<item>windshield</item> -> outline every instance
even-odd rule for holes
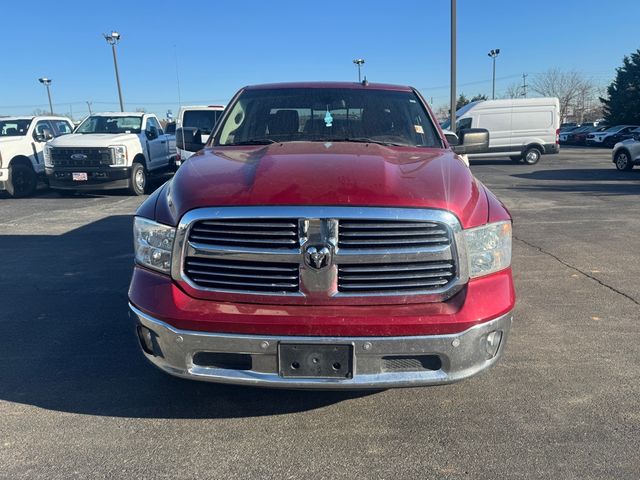
[[[26,135],[30,125],[31,121],[30,119],[14,119],[12,120],[4,120],[0,121],[0,136],[4,137],[9,136],[22,136]]]
[[[219,119],[222,115],[224,111],[214,110],[189,110],[184,112],[183,116],[182,125],[184,127],[194,127],[200,130],[201,134],[208,135],[212,133],[214,127]]]
[[[344,141],[381,143],[389,145],[430,147],[441,148],[442,144],[425,107],[414,92],[371,89],[309,88],[255,89],[244,91],[230,108],[229,114],[218,131],[214,145],[240,145],[298,141]]]
[[[75,133],[87,134],[98,133],[106,133],[110,134],[125,133],[141,133],[142,116],[90,116],[82,122],[82,124],[76,129]]]

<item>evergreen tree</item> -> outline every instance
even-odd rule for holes
[[[608,98],[599,98],[604,105],[605,117],[610,125],[631,124],[640,124],[640,49],[628,56],[625,55],[622,66],[616,69],[616,76],[613,82],[608,86],[607,90]]]

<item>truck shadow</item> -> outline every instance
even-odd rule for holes
[[[0,235],[0,251],[5,252],[0,277],[0,323],[3,334],[0,338],[0,399],[65,412],[95,415],[149,418],[227,418],[285,414],[314,409],[372,393],[289,391],[246,388],[188,381],[167,376],[148,364],[139,351],[131,320],[127,317],[127,291],[133,260],[130,216],[111,216],[59,236]]]
[[[544,191],[548,192],[581,193],[596,195],[636,195],[640,193],[640,169],[635,169],[631,171],[619,171],[613,168],[559,169],[539,170],[526,173],[511,174],[511,177],[535,181],[524,184],[520,184],[514,188],[520,191]]]

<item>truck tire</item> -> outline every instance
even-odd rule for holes
[[[522,160],[522,156],[520,155],[516,155],[518,156],[510,156],[511,161],[514,163],[520,163]]]
[[[530,147],[524,152],[522,157],[525,163],[531,165],[538,163],[541,157],[541,152],[538,148],[534,147]]]
[[[139,196],[144,194],[147,181],[147,174],[143,164],[137,162],[132,165],[131,173],[129,181],[129,185],[128,192],[132,195]]]
[[[32,167],[20,163],[16,164],[10,165],[9,170],[9,180],[7,186],[7,191],[13,198],[22,198],[30,196],[34,194],[37,188],[38,177]]]
[[[633,169],[634,164],[631,160],[629,153],[625,150],[621,150],[616,153],[614,160],[615,165],[618,171],[629,171]]]

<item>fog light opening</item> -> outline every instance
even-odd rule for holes
[[[153,342],[153,335],[151,330],[141,325],[137,325],[137,331],[138,337],[141,347],[145,353],[150,355],[154,355]]]
[[[492,331],[487,335],[486,340],[486,350],[488,357],[486,358],[490,359],[496,356],[499,349],[502,337],[502,331]]]

